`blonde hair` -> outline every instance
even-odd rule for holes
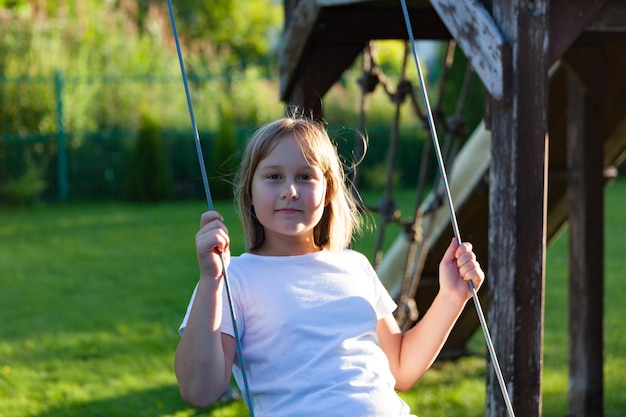
[[[314,236],[315,244],[328,250],[342,250],[350,245],[354,232],[358,231],[361,225],[361,219],[356,198],[348,187],[345,173],[336,148],[322,123],[300,115],[291,115],[263,125],[252,135],[244,151],[235,186],[235,198],[243,226],[246,244],[246,251],[252,251],[260,247],[264,241],[264,228],[256,217],[252,203],[252,182],[257,166],[273,149],[278,142],[288,136],[295,138],[309,163],[320,168],[326,181],[326,206],[320,222],[314,227]]]

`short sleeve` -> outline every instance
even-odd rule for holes
[[[221,332],[236,338],[234,329],[233,320],[234,318],[236,323],[238,336],[241,338],[244,332],[244,325],[243,314],[240,306],[239,297],[239,289],[238,282],[234,273],[229,271],[235,268],[229,268],[228,282],[224,281],[222,287],[222,315]],[[229,301],[228,293],[228,289],[230,289],[231,296]]]
[[[197,284],[196,284],[186,311],[186,313],[181,324],[180,325],[178,331],[180,336],[182,336],[186,327],[191,310],[195,299],[198,286]]]
[[[370,262],[365,255],[355,251],[350,251],[357,259],[371,281],[373,289],[373,304],[376,314],[377,319],[379,320],[395,311],[397,307],[397,305],[383,284]]]
[[[378,277],[376,276],[375,284],[376,288],[376,304],[375,306],[377,317],[379,320],[386,316],[393,313],[397,309],[397,305],[391,296]]]

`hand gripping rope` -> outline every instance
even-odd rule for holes
[[[413,56],[419,77],[420,85],[427,112],[428,122],[443,185],[450,213],[451,222],[455,237],[459,245],[462,242],[449,187],[434,120],[431,109],[425,84],[417,51],[415,41],[406,3],[406,0],[400,0],[401,2],[405,22],[412,49]],[[497,357],[486,322],[477,293],[471,280],[467,282],[470,288],[473,300],[494,368],[502,393],[508,411],[509,417],[515,417],[511,402]]]
[[[171,0],[168,0],[168,7],[174,38],[176,45],[182,78],[185,90],[188,108],[195,140],[197,156],[198,156],[204,188],[209,210],[213,210],[213,204],[210,189],[206,172],[202,150],[191,98],[183,59]],[[250,393],[245,364],[242,352],[230,288],[223,253],[219,253],[223,269],[223,279],[226,290],[233,328],[236,341],[236,348],[245,390],[245,398],[250,412],[250,416],[254,417],[252,398]]]

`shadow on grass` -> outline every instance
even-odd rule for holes
[[[69,404],[58,407],[51,408],[37,415],[36,417],[137,417],[185,416],[194,417],[204,416],[208,417],[214,415],[214,411],[220,409],[219,416],[243,416],[248,415],[247,410],[241,402],[233,402],[229,404],[217,404],[210,408],[204,409],[196,409],[189,406],[181,399],[177,385],[169,385],[153,389],[128,393],[128,394],[112,398]]]

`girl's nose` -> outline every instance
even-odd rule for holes
[[[281,199],[297,199],[298,195],[297,190],[295,184],[291,183],[286,183],[281,192]]]

